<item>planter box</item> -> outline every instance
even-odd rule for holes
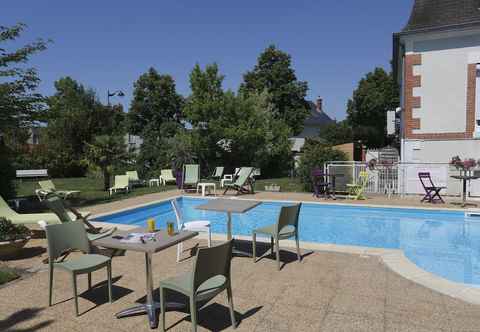
[[[18,253],[26,244],[30,239],[30,237],[28,237],[24,239],[19,239],[10,241],[6,241],[0,242],[0,259],[4,259],[11,258],[15,257]]]

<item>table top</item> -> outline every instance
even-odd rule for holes
[[[198,232],[186,231],[181,231],[170,237],[165,229],[157,232],[155,237],[157,241],[146,241],[146,243],[125,243],[118,239],[113,238],[113,236],[124,236],[130,233],[147,233],[147,228],[138,228],[127,231],[122,231],[120,230],[116,231],[111,235],[107,237],[92,241],[93,245],[106,248],[135,251],[149,253],[156,253],[184,241],[192,238],[198,235]]]
[[[478,176],[467,176],[455,175],[450,177],[456,179],[461,180],[472,180],[479,179],[480,177]]]
[[[220,212],[239,213],[244,213],[248,211],[262,203],[258,201],[245,200],[233,199],[211,199],[207,203],[197,206],[196,209],[214,211]]]

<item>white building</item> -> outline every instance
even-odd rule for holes
[[[458,155],[462,158],[480,158],[480,2],[476,0],[415,0],[410,18],[405,28],[393,36],[394,46],[394,72],[401,90],[402,119],[401,124],[401,158],[403,162],[447,162],[454,156]]]

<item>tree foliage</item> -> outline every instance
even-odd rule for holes
[[[308,116],[309,106],[305,98],[308,88],[307,83],[297,79],[296,75],[291,63],[291,56],[271,45],[261,53],[253,70],[244,74],[244,81],[241,85],[240,92],[245,94],[254,93],[262,93],[265,89],[271,96],[271,101],[273,106],[272,111],[273,117],[278,120],[283,120],[291,129],[294,135],[302,131],[305,118]]]
[[[353,142],[354,138],[353,137],[353,131],[351,127],[347,121],[343,120],[338,122],[333,122],[326,125],[321,129],[319,137],[329,144],[334,145],[338,145]]]
[[[31,56],[46,49],[47,45],[47,41],[39,39],[14,50],[8,50],[2,45],[18,39],[26,27],[26,25],[20,23],[10,27],[0,26],[0,129],[0,133],[6,128],[17,128],[22,127],[41,117],[41,111],[44,109],[43,104],[43,98],[36,90],[40,81],[37,72],[34,68],[23,66],[29,61]]]
[[[388,143],[386,137],[386,111],[393,110],[399,105],[399,98],[398,89],[393,78],[392,73],[387,73],[383,68],[376,68],[373,72],[368,73],[365,77],[361,79],[352,97],[348,102],[347,109],[347,121],[353,129],[354,140],[361,140],[367,147],[374,148],[383,147]]]
[[[160,134],[159,130],[164,123],[171,122],[178,122],[180,118],[182,103],[182,97],[176,91],[176,87],[173,78],[169,75],[160,75],[154,68],[150,68],[146,73],[142,74],[134,84],[133,98],[128,115],[130,133],[144,137],[148,131],[150,133],[156,131]]]
[[[82,176],[86,170],[82,163],[86,150],[86,144],[92,142],[95,136],[112,134],[121,135],[125,133],[123,129],[124,114],[120,105],[112,106],[104,106],[98,99],[94,91],[85,87],[70,77],[60,78],[55,83],[56,93],[48,99],[48,125],[45,131],[45,142],[51,155],[49,168],[55,176]]]
[[[344,161],[348,159],[344,152],[335,149],[330,145],[321,143],[315,140],[307,139],[303,148],[303,153],[300,158],[299,162],[298,171],[302,183],[303,183],[305,190],[310,191],[312,190],[312,183],[311,172],[316,168],[323,168],[326,163],[330,161]]]
[[[85,160],[89,167],[94,168],[96,167],[100,169],[104,180],[104,189],[107,190],[110,188],[110,179],[114,166],[118,165],[124,162],[128,159],[127,148],[123,136],[113,135],[102,135],[98,136],[95,136],[92,143],[86,143],[86,149]]]

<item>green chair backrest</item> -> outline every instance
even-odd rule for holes
[[[124,188],[129,186],[129,176],[127,175],[116,175],[115,178],[115,187],[118,188]]]
[[[56,189],[55,185],[54,184],[51,180],[45,180],[43,181],[39,181],[38,184],[40,185],[41,189],[48,191],[55,191]]]
[[[368,181],[369,176],[368,175],[367,171],[361,171],[359,174],[358,186],[359,184],[362,188],[366,186]]]
[[[241,167],[237,174],[238,177],[234,184],[238,186],[243,186],[246,182],[252,173],[254,168],[252,167]]]
[[[83,223],[77,221],[60,224],[48,225],[45,229],[48,245],[48,253],[50,262],[52,262],[61,255],[61,254],[70,249],[75,250],[79,250],[86,253],[90,253],[90,246]]]
[[[281,209],[278,220],[277,225],[277,233],[281,231],[284,227],[289,226],[294,226],[296,231],[298,228],[299,215],[301,207],[301,202],[300,204],[296,204],[291,206],[283,206]]]
[[[193,184],[198,183],[199,179],[199,169],[200,169],[198,164],[187,164],[185,165],[184,166],[184,178],[183,183],[189,184]]]
[[[66,209],[64,204],[64,200],[58,197],[53,195],[48,197],[43,201],[47,207],[55,213],[59,218],[62,223],[66,223],[69,222],[74,221],[68,213]]]
[[[166,179],[174,179],[172,169],[162,169],[161,172],[161,176]]]
[[[4,217],[8,219],[16,216],[18,214],[13,210],[12,210],[5,200],[0,195],[0,217]]]
[[[223,174],[224,170],[224,167],[216,167],[214,173],[212,177],[217,177],[221,178]]]
[[[209,279],[216,276],[221,275],[225,276],[229,281],[230,277],[230,266],[232,255],[232,250],[233,240],[225,242],[220,245],[208,248],[203,248],[199,249],[195,258],[193,274],[193,289],[196,291],[200,285]]]
[[[130,181],[139,181],[139,178],[138,173],[135,169],[135,171],[126,171],[126,175]]]

